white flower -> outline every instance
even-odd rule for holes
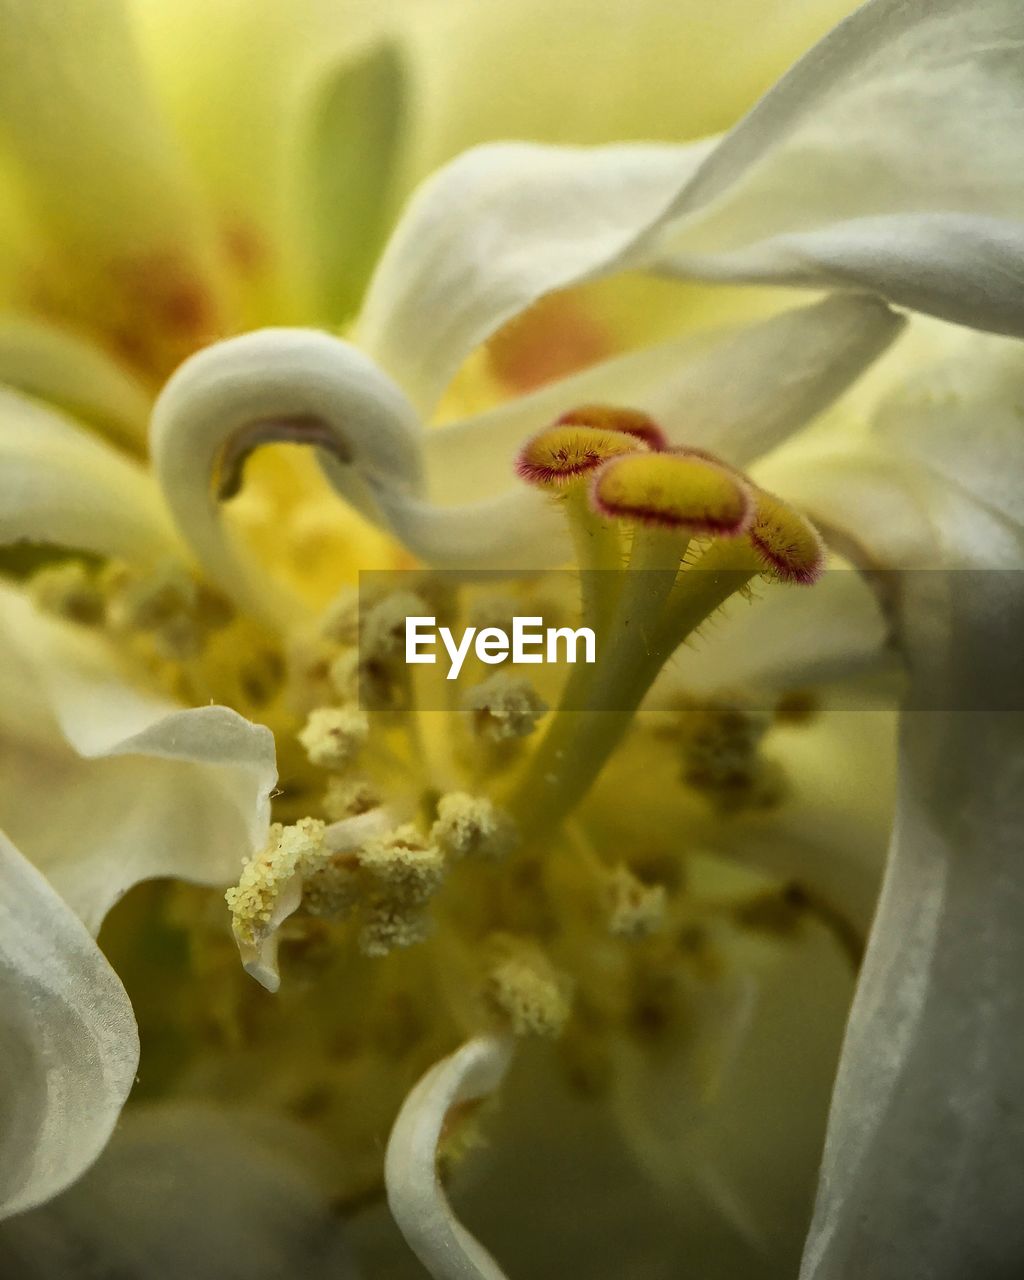
[[[1020,356],[1010,341],[955,332],[937,321],[1024,337],[1019,121],[1024,90],[1014,59],[1024,40],[1024,16],[1012,0],[872,0],[825,39],[727,136],[685,146],[623,145],[583,151],[513,143],[476,148],[440,171],[413,198],[374,272],[350,342],[311,330],[268,329],[214,344],[188,360],[163,388],[151,425],[155,487],[142,470],[53,412],[6,395],[2,530],[9,539],[46,540],[127,562],[144,582],[193,567],[271,631],[295,631],[309,605],[268,575],[222,517],[251,453],[274,440],[316,446],[327,481],[353,506],[433,566],[525,568],[566,559],[565,525],[547,497],[517,481],[513,464],[524,440],[578,405],[611,404],[649,412],[676,443],[711,450],[811,510],[854,558],[897,571],[893,627],[911,667],[911,705],[903,732],[900,799],[891,860],[841,1066],[818,1211],[804,1263],[806,1278],[898,1275],[911,1266],[936,1279],[1012,1264],[1018,1223],[1012,1179],[1022,1143],[1012,1075],[1019,1057],[1019,896],[1011,842],[1020,825],[1019,711],[983,714],[971,670],[990,662],[997,696],[1011,688],[1020,594],[1011,575],[949,579],[944,571],[1020,569],[1022,515],[1016,488],[1000,477],[1019,471]],[[116,895],[147,874],[222,882],[265,844],[273,770],[271,734],[222,707],[177,708],[123,678],[116,646],[38,617],[17,591],[6,591],[15,630],[4,661],[17,769],[32,749],[57,778],[47,814],[33,790],[5,822],[74,908],[96,925]],[[546,295],[623,272],[808,288],[828,295],[729,333],[687,336],[630,353],[463,420],[424,430],[457,371],[499,329]],[[499,1277],[498,1263],[453,1217],[434,1167],[448,1112],[498,1086],[510,1049],[503,1035],[475,1036],[428,1072],[400,1112],[387,1157],[388,1193],[397,1223],[435,1276]],[[442,852],[398,815],[369,858],[341,843],[341,859],[292,864],[247,927],[273,934],[308,889],[327,915],[363,906],[371,956],[427,937],[429,902],[447,873]],[[645,1062],[620,1064],[620,1107],[643,1159],[672,1179],[682,1165],[750,1249],[769,1247],[743,1188],[749,1170],[729,1170],[698,1123],[662,1133],[665,1075]],[[739,977],[716,992],[698,1039],[717,1064],[713,1084],[728,1093],[740,1051],[769,1003]],[[11,1187],[15,1209],[57,1191],[94,1156],[125,1093],[126,1033],[96,1050],[115,1059],[95,1097],[94,1129],[49,1180]],[[516,1007],[562,1009],[568,986],[523,940],[500,939],[514,960]],[[161,600],[175,600],[166,646],[207,625],[195,597],[160,578]],[[45,1110],[15,1154],[27,1169],[62,1121]],[[149,786],[144,827],[110,811]],[[450,969],[451,1031],[462,1019],[461,958]],[[12,933],[9,968],[19,975],[37,962]],[[49,1021],[14,1035],[15,1052],[32,1053]],[[878,648],[878,616],[870,612],[855,657]],[[673,1080],[701,1075],[693,1048]],[[423,745],[427,775],[452,772]],[[801,437],[796,433],[835,402],[834,416]],[[688,1078],[677,1122],[701,1092]],[[955,1171],[977,1191],[968,1213]],[[68,942],[97,964],[67,919]],[[53,895],[19,859],[17,875]],[[110,988],[111,1008],[126,1016],[123,992]],[[984,719],[980,746],[964,731]],[[894,307],[936,318],[908,322]],[[92,799],[82,814],[81,770]],[[840,397],[881,356],[862,386]]]

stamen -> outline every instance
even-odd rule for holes
[[[329,820],[336,822],[366,813],[380,806],[383,800],[381,793],[369,779],[333,777],[329,781],[323,798],[322,807]]]
[[[321,866],[327,855],[324,844],[325,823],[306,817],[293,826],[272,825],[265,850],[245,864],[237,885],[225,891],[225,899],[232,916],[232,928],[245,969],[270,991],[276,991],[279,985],[277,966],[277,928],[298,906],[301,900],[303,876]]]
[[[489,972],[485,992],[487,1000],[516,1036],[558,1037],[563,1030],[571,1012],[571,983],[555,970],[538,945],[524,938],[500,937],[492,941],[499,958]]]
[[[29,593],[34,603],[42,611],[83,626],[97,626],[103,621],[106,609],[104,594],[91,567],[83,561],[72,559],[43,567],[32,576],[29,583]]]
[[[826,557],[824,545],[818,533],[808,520],[774,495],[762,490],[756,490],[756,513],[749,531],[749,537],[755,548],[779,580],[808,585],[817,581],[823,571]]]
[[[498,672],[467,692],[464,701],[474,733],[494,743],[504,743],[528,736],[535,728],[538,720],[548,711],[548,706],[527,679]]]
[[[523,446],[516,464],[517,475],[529,483],[551,490],[564,489],[592,473],[611,459],[636,452],[645,447],[639,439],[624,432],[582,425],[557,425],[545,429]]]
[[[660,929],[664,922],[667,903],[665,888],[661,885],[646,885],[624,865],[620,864],[609,872],[606,886],[609,906],[609,930],[613,935],[633,939],[646,937]]]
[[[569,411],[557,419],[555,425],[577,425],[621,432],[641,440],[651,449],[657,451],[669,448],[669,441],[661,427],[647,414],[643,411],[604,405],[584,405]]]
[[[310,763],[318,767],[339,771],[351,762],[365,743],[369,732],[369,722],[366,712],[353,705],[342,707],[319,707],[310,712],[306,724],[298,735],[298,740],[305,750]]]
[[[438,815],[431,832],[431,837],[448,856],[454,859],[473,857],[495,862],[506,856],[516,844],[516,832],[512,822],[485,797],[475,797],[463,792],[451,792],[441,797],[437,804]]]
[[[596,512],[609,518],[631,519],[647,524],[734,537],[748,529],[754,514],[749,486],[736,473],[716,462],[687,453],[659,452],[620,458],[606,464],[597,476],[591,489],[591,502]]]
[[[424,840],[413,824],[405,824],[387,835],[367,843],[359,854],[359,867],[369,875],[373,887],[365,907],[366,917],[359,939],[360,950],[368,957],[381,957],[398,948],[405,948],[424,940],[430,933],[431,923],[425,913],[425,907],[444,879],[446,867],[444,854],[436,845]]]

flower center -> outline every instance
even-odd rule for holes
[[[106,626],[124,650],[180,700],[222,702],[273,728],[281,778],[269,840],[227,893],[234,944],[220,915],[195,908],[198,890],[175,890],[173,916],[188,937],[193,969],[203,975],[184,1006],[203,1004],[199,1076],[213,1089],[244,1051],[254,1090],[337,1138],[341,1194],[354,1199],[379,1186],[381,1141],[408,1087],[430,1063],[481,1030],[552,1039],[572,1081],[587,1092],[607,1088],[622,1039],[651,1048],[686,1031],[709,989],[726,989],[737,971],[766,963],[811,921],[836,931],[818,902],[799,888],[725,865],[707,846],[669,833],[715,826],[784,803],[787,778],[770,753],[773,733],[789,709],[755,707],[740,697],[677,697],[643,716],[636,713],[665,663],[723,604],[759,579],[807,583],[821,571],[821,543],[802,517],[717,458],[668,446],[658,426],[638,412],[584,405],[523,447],[518,474],[562,505],[577,549],[577,573],[505,583],[501,590],[419,570],[397,587],[345,591],[310,628],[274,637],[179,569],[138,578],[123,567],[59,566],[38,574],[32,587],[40,604],[83,625]],[[513,669],[477,669],[471,687],[452,693],[437,668],[404,664],[404,621],[423,614],[490,622],[516,614],[550,614],[552,605],[567,618],[579,609],[598,634],[598,661],[574,667],[561,687],[539,689]],[[231,957],[236,944],[248,973],[276,994],[272,1007]],[[285,1050],[301,1035],[301,1058]]]

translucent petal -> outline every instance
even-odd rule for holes
[[[298,0],[285,9],[271,0],[223,0],[213,8],[199,0],[182,0],[170,7],[136,0],[131,6],[154,87],[190,159],[222,233],[234,276],[245,298],[248,324],[282,321],[335,324],[347,319],[355,308],[387,229],[405,100],[404,68],[392,44],[379,39],[388,6]]]
[[[129,1110],[106,1152],[84,1178],[59,1199],[6,1225],[0,1233],[0,1261],[6,1273],[41,1280],[95,1280],[117,1274],[140,1280],[218,1280],[243,1276],[250,1280],[281,1280],[299,1274],[353,1280],[355,1273],[345,1238],[344,1223],[332,1208],[328,1193],[303,1165],[304,1145],[286,1122],[198,1105],[169,1104]]]
[[[666,222],[659,256],[663,269],[707,279],[752,281],[873,291],[898,304],[974,327],[1019,335],[1024,333],[1020,263],[1024,246],[1019,155],[1019,118],[1024,101],[1019,62],[1024,35],[1024,14],[1015,0],[910,0],[872,0],[832,32],[795,67],[726,138],[677,197],[673,217]]]
[[[479,496],[500,493],[513,483],[514,460],[524,440],[569,409],[588,403],[607,403],[642,409],[651,414],[675,442],[707,447],[737,466],[747,466],[800,428],[847,388],[901,331],[902,321],[875,299],[834,297],[812,305],[788,310],[744,328],[691,335],[614,359],[478,416],[432,430],[425,438],[429,491],[439,503],[452,502],[469,487]]]
[[[182,557],[184,550],[166,516],[161,497],[144,469],[58,412],[16,392],[0,388],[0,543],[27,541],[54,544],[147,564]]]
[[[76,333],[41,321],[13,315],[0,320],[0,383],[65,411],[138,452],[144,445],[151,400],[147,390],[126,367]]]
[[[467,356],[506,321],[549,292],[610,273],[637,256],[637,241],[665,212],[679,188],[708,152],[710,143],[687,146],[615,146],[590,150],[549,148],[522,143],[502,143],[478,147],[448,164],[419,188],[403,215],[373,275],[356,329],[357,341],[400,385],[424,414],[429,413],[444,387]]]
[[[918,1273],[936,1280],[1013,1273],[1024,1253],[1020,1206],[1024,1188],[1024,1116],[1020,1105],[1019,1068],[1024,1046],[1024,949],[1020,924],[1024,895],[1019,854],[1023,788],[1020,635],[1024,612],[1016,572],[909,574],[903,613],[915,674],[916,709],[905,713],[901,746],[900,805],[885,883],[849,1026],[833,1103],[819,1198],[801,1273],[805,1280],[849,1275],[879,1279]],[[1007,710],[993,710],[992,695],[1006,697]]]
[[[57,1194],[89,1166],[106,1143],[134,1080],[139,1054],[138,1036],[127,993],[83,926],[44,878],[4,835],[0,835],[0,1005],[3,1011],[0,1039],[5,1067],[0,1088],[0,1216],[21,1212]]]
[[[64,624],[41,618],[17,592],[0,591],[0,646],[7,675],[1,683],[0,754],[4,759],[0,790],[0,820],[90,928],[97,930],[108,908],[132,885],[146,878],[169,875],[209,884],[226,884],[236,879],[243,859],[264,846],[269,820],[269,794],[276,780],[274,736],[224,707],[211,706],[184,710],[138,685],[100,640]]]

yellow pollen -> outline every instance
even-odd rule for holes
[[[380,806],[383,800],[381,793],[369,779],[355,778],[332,777],[329,781],[323,799],[323,809],[328,819],[333,822],[360,815]]]
[[[499,957],[487,976],[484,994],[488,1003],[517,1036],[557,1037],[563,1030],[571,1012],[570,984],[565,977],[557,972],[538,945],[524,939],[504,937],[493,940]]]
[[[750,541],[775,576],[783,581],[810,584],[817,580],[824,568],[825,552],[821,538],[808,520],[777,497],[762,490],[756,490],[756,513],[749,531]]]
[[[620,864],[612,870],[608,878],[607,889],[609,908],[609,928],[612,935],[634,939],[646,937],[660,929],[664,922],[667,904],[665,888],[661,885],[646,885],[625,866]]]
[[[523,678],[499,672],[468,691],[463,702],[473,729],[478,736],[497,744],[529,736],[548,709],[547,705],[529,682]]]
[[[43,567],[29,581],[29,592],[34,603],[42,611],[81,625],[94,626],[104,621],[106,601],[95,574],[85,562],[78,560],[68,560]]]
[[[689,454],[659,452],[618,459],[606,465],[596,477],[591,493],[592,504],[598,513],[607,517],[624,518],[649,524],[727,536],[742,533],[753,515],[749,487],[735,472],[713,461]]]
[[[475,797],[463,792],[453,792],[442,796],[438,803],[438,815],[431,832],[432,839],[452,858],[476,857],[487,860],[498,860],[511,851],[516,841],[516,833],[509,819],[504,815],[486,797]]]
[[[273,928],[276,909],[283,895],[294,886],[296,879],[320,866],[324,858],[324,822],[305,817],[293,826],[271,825],[267,847],[245,864],[237,885],[225,891],[225,900],[232,915],[232,927],[241,948],[245,951],[254,948]]]
[[[359,865],[371,880],[371,888],[363,908],[364,919],[359,938],[359,949],[368,957],[381,957],[398,948],[405,948],[425,940],[431,932],[431,923],[425,912],[426,905],[443,882],[446,866],[444,854],[436,845],[424,840],[413,824],[405,824],[386,836],[367,843],[358,855]]]
[[[610,459],[637,452],[645,447],[641,440],[623,432],[584,425],[555,425],[544,430],[528,442],[521,451],[516,466],[519,476],[528,482],[547,489],[560,489],[572,484],[600,467]]]
[[[304,727],[297,736],[311,764],[318,767],[334,770],[342,769],[354,759],[366,741],[369,729],[367,713],[355,705],[340,707],[320,707],[311,711]]]

